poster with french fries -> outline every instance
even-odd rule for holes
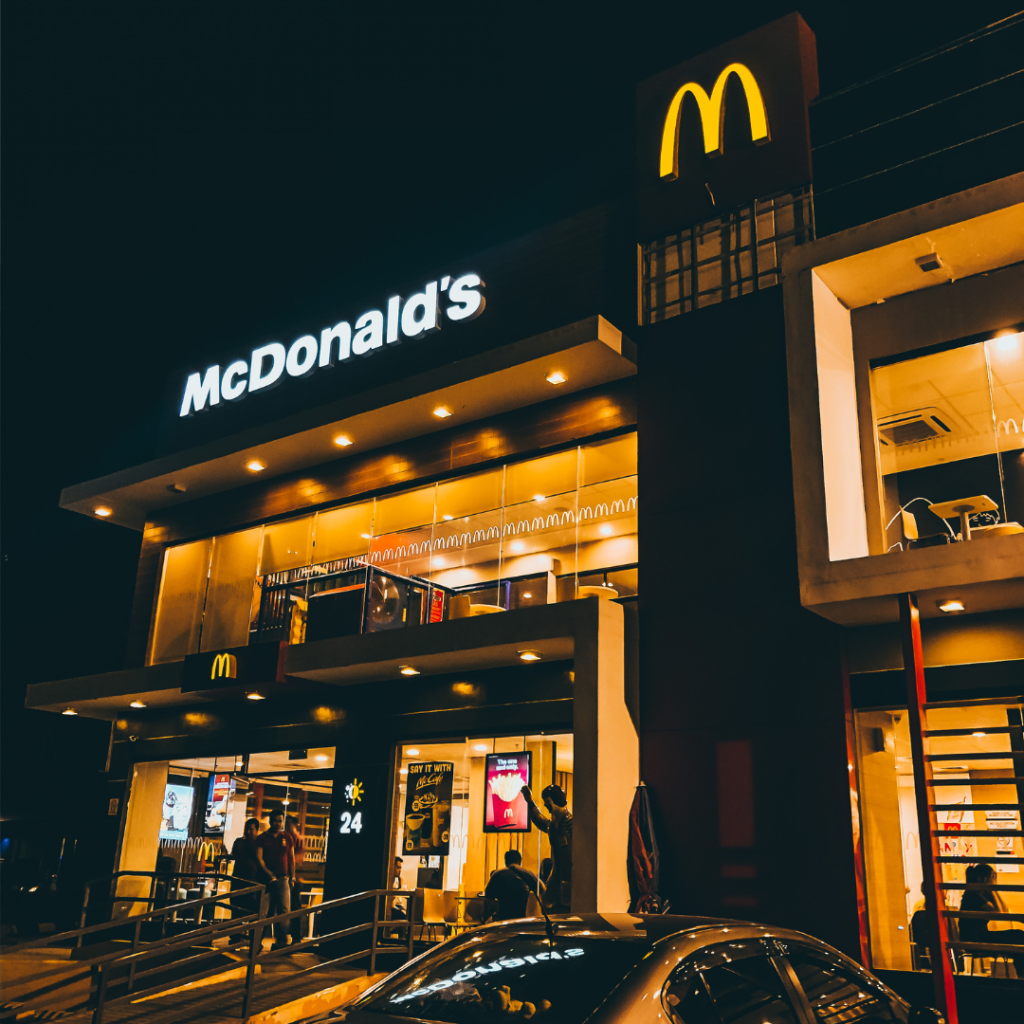
[[[531,786],[532,753],[527,751],[506,753],[488,754],[486,758],[484,832],[528,832],[531,828],[527,803],[521,792],[523,786]]]
[[[454,762],[408,763],[403,848],[404,856],[445,856],[449,854]]]

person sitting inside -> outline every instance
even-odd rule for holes
[[[521,866],[522,858],[518,850],[511,849],[504,854],[505,869],[494,872],[489,881],[484,894],[487,899],[496,901],[498,908],[494,920],[508,920],[525,917],[529,893],[537,891],[537,879],[535,875]]]
[[[979,886],[965,891],[960,906],[961,912],[1007,913],[1006,906],[1000,894],[993,887],[997,881],[997,875],[991,864],[979,863],[968,867],[965,874],[968,885]],[[960,916],[959,921],[959,937],[962,942],[991,943],[1024,945],[1024,931],[1010,925],[1009,931],[1004,921]],[[1013,956],[1015,969],[1018,977],[1024,976],[1024,952]],[[975,958],[994,957],[1001,955],[995,951],[988,953],[980,951],[970,951]]]

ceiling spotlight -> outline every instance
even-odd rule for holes
[[[613,530],[612,526],[609,524],[603,524],[600,528],[600,533],[605,536],[609,536],[612,534]]]
[[[537,502],[542,502],[546,500],[546,496],[542,494],[535,494],[532,499]]]
[[[983,731],[977,731],[972,733],[972,736],[976,738],[984,737],[987,734]]]
[[[246,695],[247,699],[255,701],[265,699],[264,696],[257,692],[253,692]]]
[[[559,385],[567,381],[567,377],[560,371],[555,371],[546,377],[547,382],[553,385]]]
[[[489,745],[485,744],[474,744],[474,750],[480,752],[486,752],[490,749]]]
[[[61,713],[66,716],[74,716],[78,714],[74,708],[68,708],[64,709]]]
[[[440,405],[433,410],[433,415],[438,418],[444,419],[449,417],[453,414],[450,409],[443,405]]]
[[[915,264],[924,272],[929,272],[941,269],[942,265],[940,258],[937,253],[931,253],[915,259]]]
[[[451,521],[453,518],[453,516],[449,514],[444,514],[442,517],[444,521]]]
[[[945,613],[964,612],[964,605],[962,601],[958,600],[946,600],[948,601],[938,602],[939,610]]]
[[[407,756],[418,756],[420,752],[417,748],[408,748],[406,752]]]
[[[147,703],[137,700],[130,702],[130,707],[138,709],[147,707]]]
[[[408,770],[404,768],[400,770],[400,775],[408,775]]]
[[[315,760],[319,762],[325,762],[329,760],[328,755],[319,754],[315,756]]]
[[[367,533],[361,533],[360,535],[362,539],[364,539],[368,540],[371,538],[371,534]]]
[[[523,541],[519,540],[513,540],[510,545],[511,550],[515,552],[521,552],[525,550],[525,545]]]
[[[105,506],[98,506],[93,509],[96,516],[103,517],[109,517],[112,513],[112,508]]]
[[[400,673],[405,676],[415,676],[420,674],[420,671],[411,666],[405,665],[399,668]]]
[[[524,592],[522,595],[523,598],[528,600],[533,598],[531,597],[533,596],[531,592]]]
[[[521,661],[528,662],[535,662],[541,660],[541,654],[535,650],[524,650],[517,653]]]
[[[246,468],[251,472],[256,473],[263,471],[266,467],[263,463],[256,459],[252,459],[246,464]]]
[[[334,438],[334,443],[339,446],[343,447],[352,446],[353,442],[347,435],[341,434]]]

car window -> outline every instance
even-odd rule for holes
[[[673,1024],[799,1024],[784,983],[761,942],[750,940],[709,946],[689,958],[674,972],[663,994],[663,1002]]]
[[[646,938],[556,936],[552,941],[538,933],[469,933],[462,942],[448,943],[398,972],[354,1004],[359,1011],[458,1024],[503,1024],[511,1018],[531,1019],[536,1024],[574,1024],[585,1021],[651,948]]]
[[[907,1008],[868,973],[834,953],[792,943],[780,944],[786,960],[792,968],[811,1006],[815,1020],[824,1024],[887,1024],[907,1021]]]

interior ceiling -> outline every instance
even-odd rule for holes
[[[936,286],[1024,261],[1024,202],[1004,208],[814,268],[820,278],[847,308],[851,309],[879,302],[895,296]],[[938,255],[939,267],[925,271],[916,261],[931,254]]]
[[[929,753],[950,756],[949,760],[933,762],[937,778],[955,777],[956,773],[948,769],[961,768],[967,772],[995,772],[1000,775],[1013,775],[1014,762],[1010,755],[1009,735],[985,731],[1007,727],[1007,708],[1020,706],[1009,702],[1004,705],[988,705],[966,708],[937,708],[928,710],[928,728],[934,730],[969,728],[983,734],[951,737],[930,737],[929,742]],[[894,729],[897,770],[900,775],[912,775],[912,764],[909,731],[906,714],[902,714]],[[972,754],[1003,752],[1007,754],[1006,760],[974,758]]]
[[[427,761],[453,761],[458,773],[464,758],[483,758],[488,754],[524,750],[524,737],[506,737],[476,737],[461,741],[434,743],[406,742],[402,749],[402,767],[412,762]],[[556,769],[562,772],[573,772],[573,734],[569,733],[553,734],[532,734],[525,737],[526,743],[556,742]],[[477,750],[477,746],[486,746],[486,750]],[[419,754],[411,755],[410,750],[417,750]]]
[[[299,759],[290,759],[288,750],[249,754],[247,774],[252,775],[278,771],[289,772],[333,767],[335,762],[335,748],[331,747],[307,748],[307,757]],[[171,768],[207,772],[236,773],[236,765],[244,755],[229,754],[224,756],[173,760],[170,764]]]

